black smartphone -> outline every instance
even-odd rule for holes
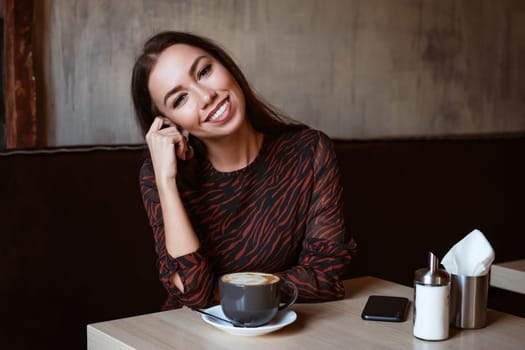
[[[408,298],[403,297],[371,295],[369,297],[361,315],[362,319],[367,320],[397,322],[401,322],[405,321],[409,304]]]

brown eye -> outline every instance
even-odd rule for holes
[[[204,77],[210,74],[211,70],[211,64],[208,64],[202,69],[198,72],[198,78],[199,80]]]
[[[186,94],[182,94],[180,95],[174,100],[173,107],[174,108],[178,107],[184,100],[186,98]]]

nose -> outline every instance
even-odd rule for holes
[[[198,92],[200,99],[200,101],[201,109],[205,109],[214,100],[217,95],[216,91],[213,89],[207,87],[201,86],[198,88]]]

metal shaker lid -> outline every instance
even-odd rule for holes
[[[422,284],[436,286],[446,285],[450,282],[450,277],[449,273],[442,269],[439,269],[439,262],[437,257],[431,252],[429,252],[429,268],[423,268],[416,270],[415,275],[415,282]]]

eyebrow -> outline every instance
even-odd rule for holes
[[[200,60],[201,60],[207,57],[206,55],[202,55],[198,57],[194,60],[194,61],[190,67],[188,74],[189,76],[193,76]],[[178,85],[173,88],[169,90],[166,94],[164,98],[164,105],[167,106],[166,104],[169,97],[176,93],[181,89],[181,85]]]

